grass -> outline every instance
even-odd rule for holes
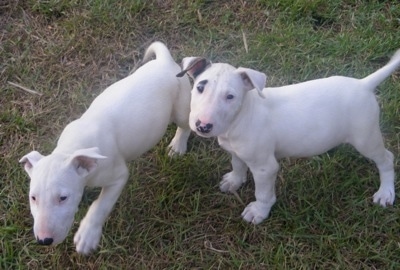
[[[90,0],[77,1],[55,0],[2,0],[0,6],[0,268],[5,269],[398,269],[400,265],[399,205],[383,209],[371,203],[371,198],[378,186],[378,175],[375,166],[346,145],[320,156],[307,159],[286,159],[281,161],[281,171],[277,185],[278,199],[269,219],[257,226],[244,223],[239,216],[244,207],[234,196],[218,192],[218,183],[224,173],[230,170],[229,157],[213,139],[204,140],[193,135],[190,139],[188,155],[170,160],[164,151],[175,130],[171,127],[163,140],[151,151],[138,160],[131,163],[131,179],[105,225],[99,251],[87,257],[77,255],[72,239],[80,220],[100,190],[89,188],[85,194],[73,228],[66,240],[56,247],[40,247],[34,240],[27,196],[29,187],[27,177],[17,161],[23,155],[35,148],[46,155],[50,152],[64,126],[81,115],[96,96],[110,84],[124,77],[138,65],[144,50],[155,39],[166,43],[177,61],[186,56],[202,55],[217,60],[267,72],[269,85],[276,86],[337,74],[349,76],[362,77],[384,65],[395,50],[400,47],[400,5],[397,1],[321,0],[194,1]],[[396,72],[377,89],[382,111],[381,123],[386,145],[395,155],[397,168],[399,149],[400,72]],[[254,186],[251,180],[238,192],[245,204],[253,200]],[[9,82],[37,91],[42,95],[27,93]],[[246,53],[244,34],[248,48]]]

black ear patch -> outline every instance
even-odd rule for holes
[[[177,77],[182,77],[186,74],[187,70],[184,70],[182,71],[175,76]]]
[[[190,63],[189,63],[188,67],[176,75],[177,77],[181,77],[185,75],[187,73],[193,78],[195,78],[200,74],[208,67],[212,64],[211,63],[208,59],[204,58],[196,58]]]

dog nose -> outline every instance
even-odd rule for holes
[[[53,242],[53,238],[47,238],[41,239],[37,238],[37,240],[38,244],[43,245],[51,245]]]
[[[196,126],[197,131],[198,131],[202,133],[209,133],[212,129],[213,128],[213,124],[209,123],[208,123],[204,125],[203,126],[200,120],[197,120],[195,124]]]

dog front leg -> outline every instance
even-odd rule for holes
[[[126,168],[126,172],[121,176],[118,181],[114,182],[113,184],[102,188],[101,192],[98,198],[93,202],[84,218],[81,222],[78,230],[74,237],[74,243],[75,243],[77,252],[87,255],[88,254],[96,249],[99,243],[101,237],[103,224],[109,215],[112,209],[120,195],[125,185],[128,178],[128,171]]]
[[[246,182],[247,177],[246,177],[248,167],[247,166],[235,153],[231,153],[232,155],[232,161],[231,159],[232,167],[232,171],[224,175],[222,180],[220,183],[220,190],[223,192],[235,192],[242,184]]]
[[[253,176],[255,184],[255,195],[256,201],[252,202],[246,207],[242,213],[242,216],[245,221],[250,222],[254,224],[258,224],[268,217],[272,206],[273,206],[276,201],[275,186],[276,179],[278,170],[279,170],[279,165],[275,158],[270,158],[266,166],[249,166]]]

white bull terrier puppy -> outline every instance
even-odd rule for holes
[[[128,179],[128,170],[126,162],[135,159],[158,143],[165,133],[170,122],[175,122],[178,126],[176,133],[170,145],[170,155],[174,153],[182,154],[186,151],[188,138],[191,132],[188,124],[191,86],[188,78],[177,79],[175,75],[182,70],[174,61],[168,49],[160,42],[154,42],[147,50],[144,57],[146,63],[155,53],[156,59],[148,62],[129,76],[113,84],[97,97],[82,117],[68,124],[60,136],[56,147],[50,155],[43,156],[35,150],[21,158],[20,162],[25,163],[25,169],[30,177],[30,206],[34,221],[34,233],[39,245],[54,245],[63,241],[66,237],[73,223],[85,186],[102,187],[99,198],[92,203],[74,238],[77,252],[87,254],[97,248],[102,232],[102,226],[109,215]]]
[[[342,143],[348,143],[354,146],[361,154],[375,162],[380,174],[380,187],[373,197],[374,203],[384,206],[392,205],[395,199],[393,154],[385,149],[379,126],[379,107],[373,90],[400,65],[400,49],[387,65],[363,79],[335,76],[282,87],[264,88],[266,81],[266,74],[247,68],[236,68],[228,64],[218,63],[213,64],[204,58],[194,57],[183,58],[183,71],[176,76],[182,76],[186,72],[194,79],[189,122],[191,129],[203,137],[218,137],[219,144],[232,155],[232,171],[224,175],[220,185],[221,192],[235,192],[246,180],[247,168],[251,170],[255,183],[255,201],[249,204],[242,213],[243,219],[256,225],[267,218],[276,199],[275,190],[275,183],[279,167],[278,159],[285,157],[307,157],[320,154]]]

